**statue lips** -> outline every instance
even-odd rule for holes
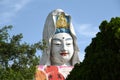
[[[60,54],[61,56],[65,56],[69,53],[65,52],[61,52]]]

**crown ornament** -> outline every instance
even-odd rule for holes
[[[69,25],[67,21],[67,18],[66,18],[64,13],[61,13],[58,17],[56,23],[56,27],[59,28],[68,28]]]

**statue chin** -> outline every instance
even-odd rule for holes
[[[51,65],[62,66],[63,65],[70,66],[71,64],[69,63],[71,62],[67,60],[67,61],[62,58],[60,59],[54,57],[54,58],[51,59]]]

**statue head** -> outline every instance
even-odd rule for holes
[[[45,40],[47,48],[44,49],[41,59],[40,64],[43,65],[56,65],[58,66],[63,65],[72,66],[77,63],[79,63],[79,59],[78,54],[79,50],[76,39],[77,39],[75,33],[71,20],[71,16],[67,14],[62,10],[61,9],[57,9],[53,11],[47,16],[47,18],[44,26],[43,35],[43,40]]]

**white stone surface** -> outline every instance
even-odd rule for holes
[[[73,66],[74,64],[79,63],[79,57],[78,56],[79,50],[76,39],[77,39],[75,33],[72,23],[71,18],[71,16],[67,14],[61,9],[58,9],[54,10],[50,13],[49,14],[47,17],[44,27],[43,34],[43,38],[46,42],[47,49],[46,47],[44,50],[40,61],[40,65],[52,65],[51,60],[51,54],[52,50],[51,52],[52,48],[50,47],[54,44],[51,43],[54,35],[55,35],[56,27],[56,17],[60,15],[62,13],[66,14],[64,15],[67,16],[69,20],[69,24],[71,24],[69,26],[70,34],[73,40],[73,46],[74,50],[73,51],[73,55],[71,59],[70,60],[69,65]]]

